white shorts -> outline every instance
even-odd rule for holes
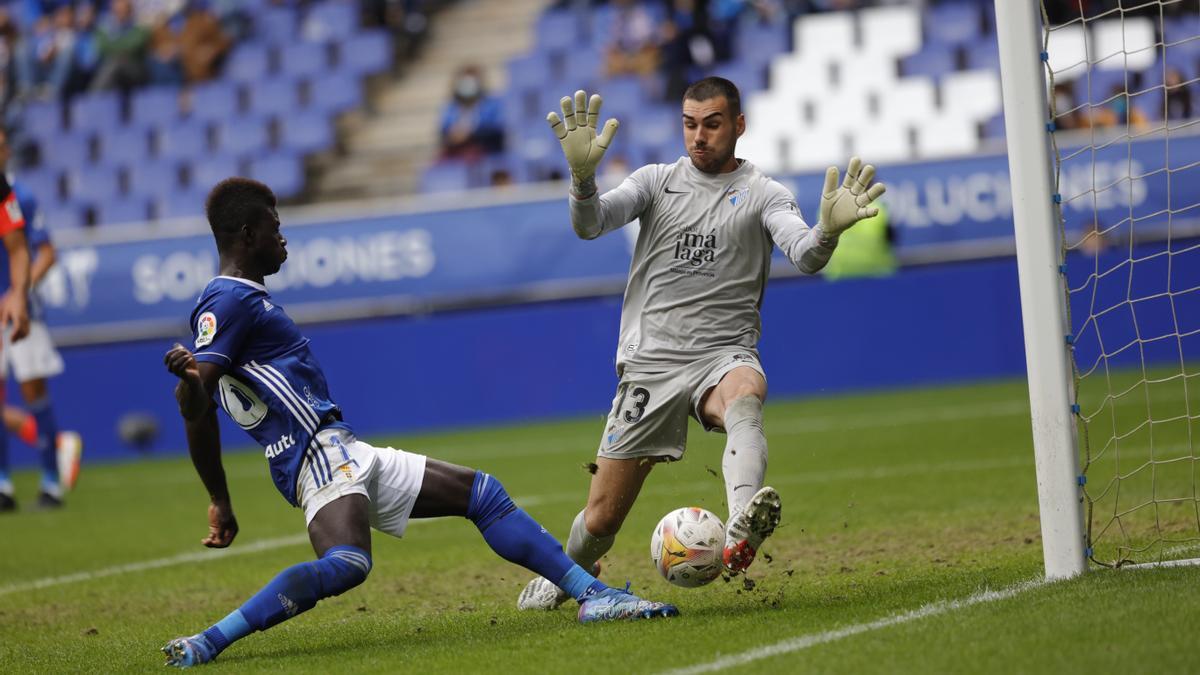
[[[61,374],[64,369],[63,360],[54,345],[46,324],[39,320],[31,322],[29,334],[23,339],[15,343],[10,340],[11,328],[4,333],[3,345],[0,349],[0,375],[6,378],[10,372],[18,382],[27,382],[33,380],[49,378]]]
[[[301,466],[297,487],[297,499],[304,512],[307,526],[324,506],[343,496],[354,494],[364,495],[368,498],[370,523],[373,528],[396,537],[402,537],[423,482],[426,460],[425,456],[391,448],[377,448],[359,440],[343,429],[328,429],[318,432],[317,452],[323,453],[327,462],[318,458],[314,467],[310,455]]]

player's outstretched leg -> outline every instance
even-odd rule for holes
[[[315,549],[322,552],[318,560],[294,565],[284,570],[239,608],[206,630],[195,635],[173,639],[161,649],[167,656],[166,665],[188,667],[211,661],[232,643],[256,631],[263,631],[314,607],[319,600],[339,595],[365,582],[372,566],[369,544],[370,538],[365,496],[354,494],[339,498],[322,508],[310,524],[309,531]],[[349,541],[359,545],[329,545],[331,541]]]
[[[586,530],[586,510],[581,510],[577,515],[572,525],[566,548],[567,555],[581,567],[590,568],[592,575],[598,577],[601,570],[599,559],[610,549],[615,540],[615,536],[595,537]],[[522,591],[518,598],[517,606],[519,610],[539,610],[548,611],[556,609],[570,599],[568,594],[548,579],[539,576],[531,580]]]
[[[729,513],[726,523],[726,540],[723,555],[726,568],[735,573],[742,572],[752,563],[763,540],[772,534],[780,519],[780,499],[775,490],[763,487],[768,455],[767,444],[763,428],[763,406],[760,396],[751,394],[736,397],[724,408],[723,425],[727,434],[727,442],[722,463]]]

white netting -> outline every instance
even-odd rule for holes
[[[1080,451],[1085,493],[1089,557],[1107,566],[1168,559],[1200,551],[1200,495],[1198,487],[1200,452],[1200,3],[1196,0],[1120,1],[1043,0],[1045,50],[1056,160],[1056,189],[1061,206],[1064,273],[1069,291]]]

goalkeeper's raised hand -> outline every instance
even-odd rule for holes
[[[610,118],[599,135],[595,132],[602,100],[599,95],[593,94],[589,100],[582,89],[575,93],[573,102],[571,97],[561,98],[562,118],[555,112],[548,113],[547,120],[560,142],[572,175],[574,190],[577,196],[587,197],[596,192],[594,176],[598,164],[611,143],[619,125],[616,119]]]
[[[860,220],[873,217],[878,214],[879,209],[869,205],[887,191],[885,185],[881,183],[871,184],[875,174],[875,168],[871,165],[863,166],[859,157],[852,157],[842,183],[838,186],[838,171],[836,167],[828,167],[826,174],[819,212],[819,223],[824,234],[833,240]]]

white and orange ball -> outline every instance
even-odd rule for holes
[[[724,525],[716,515],[700,507],[685,507],[670,512],[660,520],[652,535],[650,545],[652,562],[661,575],[671,584],[690,588],[706,585],[718,577],[723,570],[722,560],[725,537]]]

